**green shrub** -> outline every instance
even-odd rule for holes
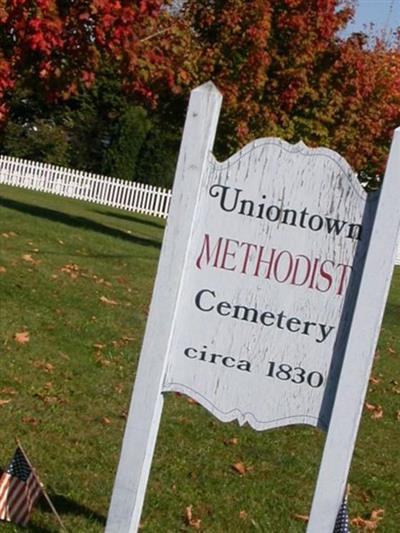
[[[135,168],[139,154],[151,125],[146,112],[143,108],[136,106],[128,106],[119,119],[115,134],[105,155],[105,161],[104,172],[112,176],[122,179],[133,180],[135,176]]]
[[[65,166],[69,165],[68,150],[68,135],[64,128],[47,119],[36,119],[31,122],[20,123],[16,121],[10,121],[7,126],[4,132],[3,143],[3,149],[5,154],[11,156],[58,165]]]
[[[161,127],[157,123],[149,132],[140,152],[136,163],[135,176],[135,180],[144,183],[168,188],[172,188],[180,142],[180,132],[166,126]]]

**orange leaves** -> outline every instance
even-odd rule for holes
[[[191,505],[185,508],[185,523],[190,527],[196,530],[200,530],[201,526],[201,520],[200,518],[196,518],[193,512],[193,506]]]
[[[351,525],[359,529],[366,533],[376,530],[380,521],[383,519],[384,513],[384,509],[377,509],[372,511],[369,519],[365,519],[358,516],[350,520]],[[308,523],[309,519],[309,515],[299,514],[294,514],[293,516],[295,519],[304,523]]]
[[[22,257],[22,258],[25,262],[30,263],[33,265],[38,265],[40,262],[40,260],[36,259],[33,258],[31,254],[24,254]]]
[[[62,267],[61,267],[60,271],[64,273],[70,277],[72,279],[77,279],[80,274],[80,269],[79,265],[75,264],[67,264]]]
[[[232,437],[232,438],[224,440],[224,444],[228,446],[234,446],[238,445],[239,439],[235,437]]]
[[[119,305],[117,304],[119,303],[114,300],[108,298],[104,296],[101,296],[100,299],[101,302],[107,305],[114,306]]]
[[[246,474],[251,468],[246,466],[243,462],[239,461],[232,465],[232,469],[236,472],[242,476]]]
[[[365,408],[371,413],[371,417],[372,419],[377,420],[383,418],[383,410],[381,406],[379,405],[374,405],[367,402],[365,404]]]
[[[48,362],[41,360],[37,360],[32,363],[34,367],[46,373],[51,374],[53,373],[55,369],[54,365]]]
[[[30,340],[30,336],[28,331],[25,330],[14,334],[14,340],[19,344],[25,344],[29,342]]]
[[[197,66],[205,73],[203,80],[212,78],[223,93],[226,116],[220,121],[226,137],[218,142],[228,148],[225,155],[243,143],[266,134],[281,136],[292,143],[300,139],[311,146],[324,145],[341,152],[358,171],[364,170],[371,176],[381,173],[387,154],[391,132],[400,122],[400,84],[399,80],[400,58],[399,39],[391,47],[383,42],[375,46],[362,36],[337,39],[337,34],[350,20],[353,11],[338,0],[313,2],[312,17],[309,2],[290,1],[278,2],[256,0],[219,3],[214,0],[206,1],[186,0],[185,11],[202,47]]]
[[[38,426],[41,422],[40,420],[34,417],[29,416],[25,416],[21,418],[23,423],[34,427]]]
[[[309,515],[295,514],[293,515],[295,519],[300,521],[304,523],[308,523],[309,519]]]
[[[360,517],[357,517],[351,520],[351,524],[356,527],[363,530],[365,532],[375,531],[377,529],[379,522],[383,519],[384,513],[384,509],[377,509],[372,511],[369,519],[364,519]]]

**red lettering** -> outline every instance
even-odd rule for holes
[[[221,268],[225,270],[234,271],[236,270],[236,266],[234,266],[230,267],[226,266],[226,261],[227,257],[230,257],[235,258],[236,254],[236,251],[229,251],[230,244],[233,243],[237,246],[239,245],[239,242],[235,240],[230,239],[226,239],[225,244],[225,246],[221,262],[220,267]]]
[[[274,266],[274,274],[275,280],[279,283],[285,283],[289,278],[291,274],[293,265],[293,260],[292,255],[289,251],[285,250],[283,250],[283,251],[279,253],[276,259]],[[286,270],[286,275],[282,278],[284,279],[279,279],[278,274],[279,267],[281,263],[281,259],[284,254],[288,255],[289,262],[286,268],[285,264],[284,266],[284,270]]]
[[[293,275],[291,280],[290,283],[292,285],[300,286],[304,285],[307,281],[310,273],[311,267],[311,262],[309,258],[306,256],[301,254],[296,256],[295,266],[293,271]],[[298,281],[297,276],[301,259],[304,259],[306,262],[306,270],[302,281],[300,282]]]
[[[331,275],[324,268],[326,264],[331,264],[334,268],[334,262],[330,260],[324,260],[321,264],[320,269],[320,273],[321,277],[327,281],[328,281],[328,286],[324,289],[320,288],[317,280],[316,286],[315,288],[320,292],[326,292],[331,288],[333,279]]]
[[[256,262],[256,267],[253,275],[258,277],[259,273],[260,265],[262,263],[266,265],[270,265],[264,277],[267,279],[271,278],[270,277],[274,258],[276,250],[275,248],[272,249],[270,255],[269,260],[263,259],[262,258],[263,253],[265,248],[263,247],[265,246],[260,246],[259,249],[259,253]]]
[[[345,283],[345,280],[348,269],[351,270],[352,270],[352,266],[350,265],[342,264],[338,264],[337,267],[339,270],[339,267],[343,267],[339,282],[339,286],[336,294],[338,295],[342,295]]]
[[[210,262],[213,255],[215,256],[213,264],[214,267],[217,267],[222,240],[222,236],[218,238],[217,242],[212,250],[210,248],[210,236],[206,233],[204,237],[202,248],[200,254],[197,259],[195,264],[198,269],[201,269],[203,265],[201,264],[204,258],[207,266]]]

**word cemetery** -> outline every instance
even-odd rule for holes
[[[381,192],[367,195],[347,162],[339,154],[324,148],[307,148],[302,142],[292,145],[275,137],[255,140],[224,162],[215,161],[212,151],[222,97],[210,81],[192,92],[177,167],[170,212],[163,245],[106,528],[106,533],[132,533],[137,531],[163,406],[163,393],[174,391],[189,395],[223,422],[236,420],[259,431],[304,423],[328,432],[307,529],[308,533],[332,533],[344,500],[347,478],[393,267],[400,224],[400,129],[396,130]]]

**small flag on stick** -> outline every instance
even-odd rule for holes
[[[20,446],[18,446],[14,455],[6,471],[1,474],[0,481],[0,519],[6,521],[11,522],[25,526],[28,522],[32,511],[33,506],[40,495],[42,491],[42,485]]]
[[[344,498],[341,506],[338,513],[333,533],[350,533],[349,524],[348,510],[347,503],[347,493]]]

